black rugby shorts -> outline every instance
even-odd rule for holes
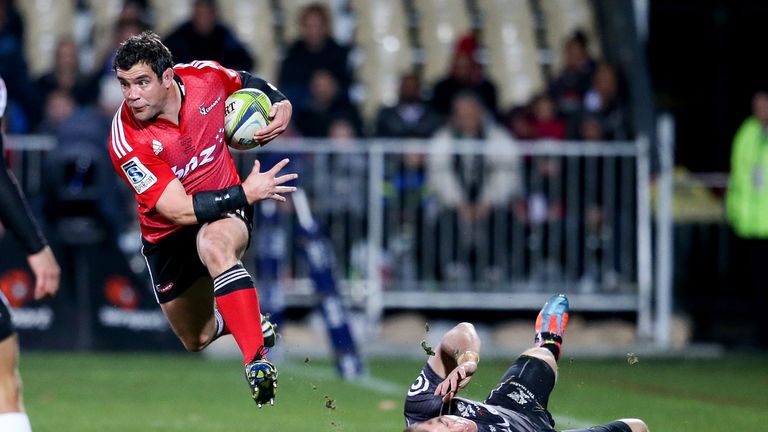
[[[148,266],[156,299],[159,304],[168,302],[178,297],[200,278],[210,276],[207,269],[203,264],[198,254],[196,241],[197,235],[202,225],[186,226],[180,230],[164,238],[158,243],[150,243],[143,239],[143,246],[142,251]],[[223,217],[234,217],[245,223],[249,234],[249,245],[253,219],[253,207],[249,205],[230,213]]]

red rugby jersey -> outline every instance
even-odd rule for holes
[[[228,95],[242,87],[240,76],[236,71],[225,68],[213,61],[195,61],[189,64],[179,64],[172,68],[180,80],[183,99],[180,110],[178,126],[161,118],[149,123],[136,119],[124,101],[113,119],[109,150],[115,170],[133,189],[137,203],[142,236],[151,243],[156,243],[182,227],[171,222],[156,211],[155,206],[166,187],[174,178],[178,178],[188,194],[204,191],[221,189],[241,182],[224,137],[225,101]]]

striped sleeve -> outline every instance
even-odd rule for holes
[[[171,169],[163,160],[159,158],[151,151],[146,151],[147,146],[142,144],[133,138],[130,125],[123,120],[126,114],[122,106],[113,118],[109,150],[114,169],[118,174],[132,189],[138,203],[148,209],[154,208],[168,184],[176,178]]]
[[[133,151],[133,149],[126,140],[124,128],[121,118],[122,104],[121,107],[116,113],[112,121],[111,140],[110,138],[112,153],[119,159],[125,157],[128,153]]]

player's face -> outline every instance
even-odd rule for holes
[[[149,65],[144,63],[138,63],[127,70],[117,69],[117,76],[126,103],[138,120],[146,121],[154,118],[163,111],[168,97],[168,90],[172,82],[172,70],[168,68],[160,79]]]
[[[477,432],[477,426],[473,421],[456,416],[448,415],[432,418],[429,421],[419,424],[418,431],[439,432]]]

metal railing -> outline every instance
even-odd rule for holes
[[[386,140],[370,139],[341,142],[322,140],[279,140],[259,150],[232,153],[242,172],[249,170],[257,156],[265,169],[284,156],[292,158],[289,170],[300,172],[300,186],[306,190],[313,213],[335,249],[336,272],[343,292],[352,304],[365,308],[371,322],[377,322],[385,309],[538,309],[543,293],[567,292],[577,310],[637,312],[639,335],[660,338],[652,312],[654,263],[651,250],[650,155],[647,140],[628,142],[564,142],[560,141],[510,142],[491,147],[482,141],[455,142],[448,154],[429,140]],[[314,295],[306,266],[295,252],[295,220],[290,204],[279,206],[281,234],[287,246],[280,272],[281,289],[289,306],[312,305]],[[27,187],[39,186],[43,173],[34,169],[50,147],[43,138],[11,137],[9,147],[27,154],[19,160],[32,160],[15,168]],[[466,190],[461,201],[446,201],[445,180]],[[255,231],[262,221],[257,217]]]
[[[639,322],[650,322],[652,268],[648,146],[646,142],[511,142],[503,149],[490,149],[481,141],[461,142],[453,147],[448,168],[458,168],[461,158],[479,158],[478,168],[486,161],[507,160],[514,186],[503,192],[507,196],[476,212],[482,215],[466,217],[456,204],[441,201],[435,168],[429,164],[438,151],[431,141],[362,140],[343,143],[323,140],[283,140],[258,150],[235,154],[243,167],[251,167],[253,157],[276,160],[285,155],[292,157],[292,170],[298,170],[317,218],[335,247],[338,276],[349,299],[365,306],[373,321],[386,309],[534,309],[540,306],[542,292],[569,292],[577,309],[599,311],[637,311]],[[284,267],[286,297],[289,304],[310,303],[312,289],[301,263],[288,256]],[[458,182],[476,189],[492,185],[488,172],[474,171],[479,180],[467,174]],[[286,236],[291,243],[290,218],[284,218]]]

